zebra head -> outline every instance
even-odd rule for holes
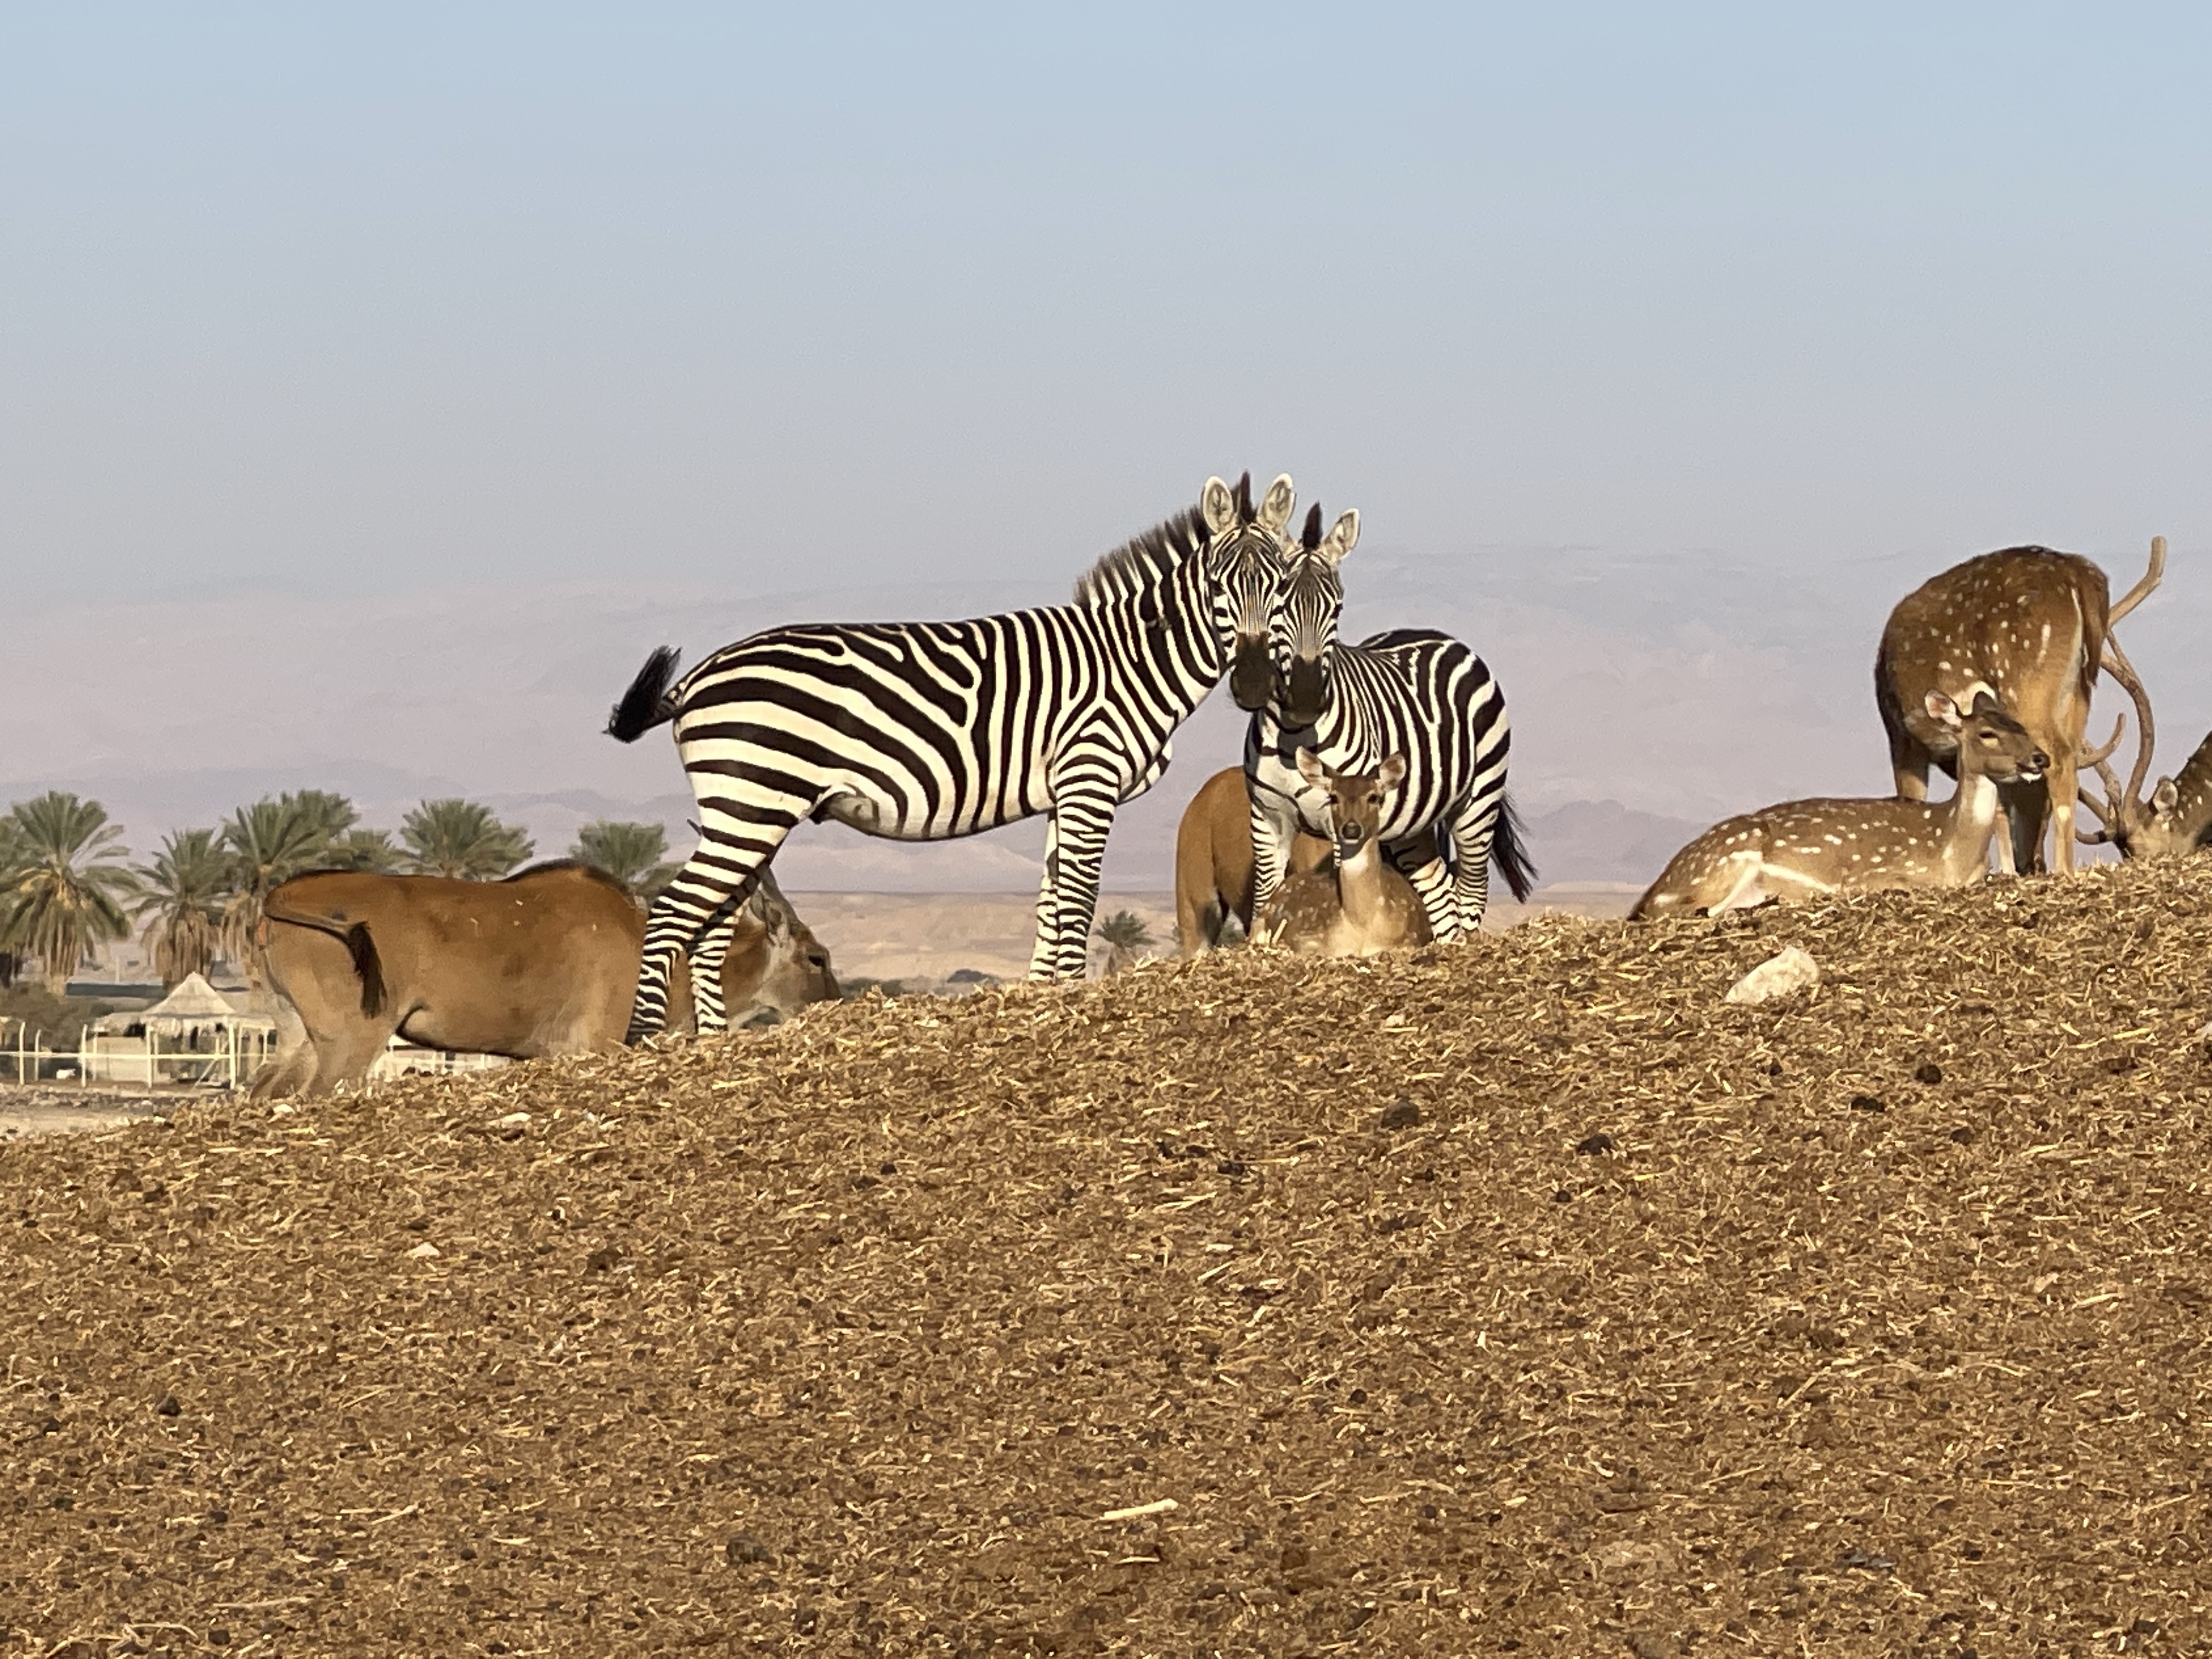
[[[1233,489],[1217,477],[1208,480],[1201,496],[1201,515],[1210,538],[1204,556],[1214,599],[1218,632],[1230,656],[1231,695],[1239,708],[1253,713],[1267,707],[1275,675],[1270,645],[1271,620],[1284,574],[1287,544],[1283,535],[1295,504],[1295,489],[1288,474],[1277,477],[1255,510],[1248,472]]]
[[[1310,508],[1297,546],[1290,555],[1281,592],[1271,620],[1271,666],[1279,677],[1279,720],[1286,729],[1296,731],[1314,726],[1325,710],[1329,690],[1329,672],[1343,599],[1339,565],[1358,540],[1358,512],[1346,510],[1324,538],[1321,531],[1322,511],[1317,502]]]

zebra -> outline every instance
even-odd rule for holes
[[[1255,914],[1282,882],[1292,840],[1300,825],[1322,835],[1321,800],[1297,769],[1297,750],[1311,749],[1329,772],[1372,769],[1390,754],[1404,753],[1408,769],[1378,831],[1388,854],[1419,892],[1438,942],[1472,936],[1487,907],[1489,866],[1493,859],[1517,900],[1528,896],[1535,878],[1505,785],[1510,734],[1502,692],[1481,659],[1462,642],[1433,629],[1393,629],[1346,647],[1335,639],[1343,595],[1338,566],[1358,539],[1358,515],[1348,510],[1323,538],[1319,505],[1311,507],[1290,562],[1271,629],[1278,680],[1267,707],[1253,714],[1244,750],[1255,854]]]
[[[1270,616],[1285,573],[1294,486],[1280,476],[1255,509],[1248,473],[1235,489],[1210,477],[1198,505],[1102,557],[1076,585],[1075,603],[961,622],[786,626],[758,634],[707,657],[672,688],[677,653],[656,649],[612,712],[607,731],[623,743],[668,721],[699,805],[701,843],[651,908],[628,1041],[638,1042],[665,1024],[667,976],[678,951],[712,957],[726,946],[727,916],[798,823],[834,819],[872,835],[904,840],[953,839],[1049,812],[1031,979],[1083,977],[1104,846],[1116,808],[1156,783],[1170,762],[1171,734],[1228,672],[1233,696],[1248,711],[1263,706],[1273,678]]]

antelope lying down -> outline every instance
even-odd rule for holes
[[[1904,799],[1815,799],[1782,804],[1718,823],[1680,851],[1631,913],[1633,920],[1670,914],[1746,908],[1771,898],[1785,902],[1893,888],[1966,886],[1983,878],[1999,813],[1998,784],[2033,783],[2050,761],[2032,736],[1984,690],[1966,713],[1941,691],[1929,691],[1923,701],[1929,720],[1954,742],[1960,776],[1956,793],[1942,805]]]
[[[1293,872],[1278,890],[1254,923],[1250,942],[1323,957],[1367,955],[1389,948],[1426,943],[1432,939],[1425,908],[1409,881],[1383,855],[1377,831],[1387,819],[1389,799],[1405,780],[1407,763],[1403,755],[1392,755],[1373,775],[1328,774],[1312,750],[1300,748],[1296,757],[1299,775],[1323,798],[1322,818],[1335,848],[1334,861],[1313,871]]]

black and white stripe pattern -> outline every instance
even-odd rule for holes
[[[769,630],[715,653],[668,691],[674,653],[656,652],[616,710],[608,731],[625,741],[669,719],[699,805],[701,844],[651,908],[629,1036],[634,1042],[665,1024],[667,976],[673,955],[702,946],[800,821],[836,819],[869,834],[909,841],[958,838],[1039,813],[1050,813],[1032,978],[1083,977],[1106,836],[1118,805],[1150,787],[1168,765],[1170,735],[1237,660],[1240,702],[1255,707],[1270,679],[1267,620],[1281,582],[1293,490],[1283,477],[1255,511],[1248,489],[1209,479],[1201,503],[1100,561],[1079,583],[1075,604],[960,622],[799,626]]]
[[[1489,868],[1494,859],[1516,897],[1525,897],[1534,880],[1505,789],[1510,734],[1502,692],[1481,659],[1461,641],[1431,629],[1392,629],[1347,647],[1334,638],[1343,597],[1337,566],[1358,539],[1358,515],[1346,513],[1324,539],[1316,507],[1292,554],[1273,629],[1279,683],[1267,708],[1255,714],[1248,731],[1245,766],[1253,805],[1255,914],[1283,879],[1292,839],[1300,826],[1322,835],[1322,798],[1298,774],[1297,750],[1311,748],[1329,772],[1372,771],[1391,755],[1404,755],[1407,769],[1379,832],[1389,857],[1419,891],[1438,941],[1473,936],[1488,904]]]

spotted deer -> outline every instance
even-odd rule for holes
[[[1389,816],[1391,797],[1405,782],[1408,765],[1403,754],[1393,754],[1372,774],[1331,773],[1310,749],[1299,749],[1295,756],[1298,772],[1314,793],[1334,850],[1334,862],[1317,870],[1294,872],[1279,885],[1253,924],[1252,944],[1277,945],[1303,954],[1328,957],[1366,955],[1393,947],[1427,943],[1432,937],[1425,905],[1408,879],[1385,857],[1380,832]]]
[[[1884,629],[1875,663],[1876,700],[1887,732],[1898,795],[1913,802],[1926,800],[1930,763],[1956,776],[1956,742],[1949,728],[1925,714],[1927,693],[1936,690],[1966,708],[1985,690],[2022,725],[2051,760],[2037,783],[2006,787],[2002,797],[2010,834],[1998,850],[2002,867],[2025,872],[2044,868],[2043,838],[2046,822],[2055,830],[2051,865],[2062,872],[2073,869],[2074,812],[2089,701],[2112,628],[2159,585],[2166,547],[2154,538],[2148,573],[2115,605],[2104,571],[2087,558],[2034,546],[2006,549],[1972,558],[1931,579],[1895,606]]]
[[[1960,775],[1957,793],[1941,805],[1900,798],[1816,799],[1781,804],[1722,822],[1680,849],[1631,913],[1632,919],[1747,908],[1770,898],[1787,902],[1895,888],[1965,886],[1984,878],[2000,808],[1998,786],[2036,781],[2050,761],[2037,740],[1984,689],[1966,710],[1939,690],[1923,695],[1927,721],[1950,738]]]
[[[2212,734],[2202,740],[2178,775],[2160,778],[2147,799],[2141,793],[2151,767],[2156,734],[2150,700],[2116,642],[2109,647],[2105,670],[2129,692],[2138,715],[2137,750],[2128,782],[2124,789],[2105,758],[2118,746],[2121,731],[2091,763],[2105,787],[2102,798],[2084,788],[2079,797],[2100,821],[2098,830],[2078,832],[2078,838],[2086,844],[2110,843],[2128,860],[2174,858],[2212,845]]]

